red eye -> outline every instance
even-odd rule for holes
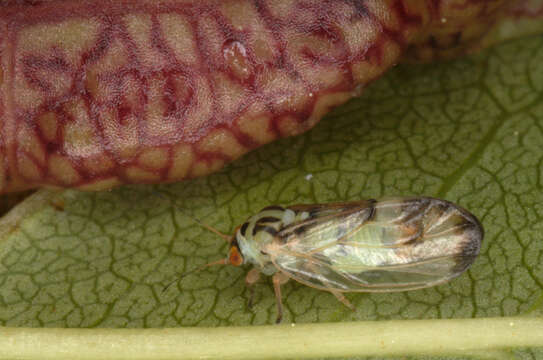
[[[239,266],[243,264],[243,258],[239,250],[236,246],[232,246],[230,249],[229,254],[229,263],[234,266]]]

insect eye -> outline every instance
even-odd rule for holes
[[[238,266],[242,265],[244,260],[237,246],[232,246],[230,249],[228,262],[232,265],[234,266]]]

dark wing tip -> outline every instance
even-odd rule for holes
[[[480,252],[483,238],[484,238],[484,229],[478,219],[470,214],[470,220],[463,228],[463,233],[465,240],[459,246],[459,253],[456,257],[456,265],[453,270],[454,274],[459,274],[465,271],[473,264]]]

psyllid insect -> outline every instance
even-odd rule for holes
[[[277,323],[282,319],[281,285],[292,279],[308,286],[329,292],[348,307],[354,308],[342,293],[349,292],[388,292],[413,290],[441,284],[458,276],[472,264],[479,253],[484,231],[478,219],[466,210],[448,201],[425,197],[408,197],[383,200],[370,200],[340,203],[266,207],[238,227],[232,236],[225,235],[215,229],[196,220],[202,226],[224,238],[230,244],[228,257],[204,266],[227,264],[238,266],[251,263],[254,267],[246,275],[246,285],[251,286],[257,282],[261,273],[272,277],[277,304]]]

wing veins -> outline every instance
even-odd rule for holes
[[[309,262],[322,267],[344,280],[344,288],[335,287],[329,285],[335,281],[329,282],[320,278],[315,278],[325,285],[321,286],[317,285],[297,276],[298,272],[288,271],[277,264],[275,258],[272,258],[272,262],[277,269],[290,278],[307,286],[324,290],[329,291],[333,290],[343,292],[384,292],[391,288],[412,290],[429,287],[429,284],[420,284],[415,282],[372,284],[358,282],[349,275],[353,275],[373,270],[378,270],[394,272],[414,265],[410,263],[395,265],[390,265],[382,267],[366,267],[366,270],[361,270],[355,273],[350,273],[338,271],[332,266],[315,257],[309,255],[282,249],[281,252],[285,255],[305,259]],[[428,259],[417,263],[420,265],[432,263],[443,259],[450,258],[447,256],[440,256]],[[438,284],[447,281],[447,277],[442,279],[434,284]],[[432,275],[431,273],[417,272],[423,275]],[[350,288],[347,290],[343,289]]]
[[[342,240],[346,239],[346,238],[351,236],[355,233],[359,231],[361,227],[365,225],[365,222],[362,222],[362,223],[358,225],[353,229],[348,232],[339,238],[334,242],[331,243],[315,249],[309,252],[309,254],[314,254],[314,253],[322,251],[330,247],[338,244],[345,245],[345,243],[342,243]]]
[[[337,217],[349,215],[355,213],[361,209],[353,206],[353,208],[347,209],[340,212],[328,215],[321,217],[312,218],[308,219],[302,221],[288,226],[278,232],[277,236],[282,237],[286,236],[290,233],[301,227],[311,226],[318,222],[322,222],[327,221],[333,219]]]

